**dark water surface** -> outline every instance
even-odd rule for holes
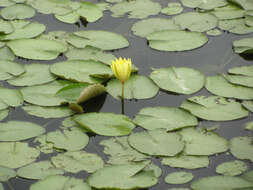
[[[232,49],[232,41],[244,37],[253,35],[236,35],[225,33],[219,36],[215,37],[208,36],[209,40],[207,44],[200,48],[191,51],[181,52],[164,52],[153,50],[149,48],[145,39],[133,35],[131,31],[131,26],[139,19],[117,18],[110,17],[110,11],[105,11],[103,17],[95,23],[89,23],[86,27],[62,23],[56,20],[53,15],[43,15],[38,13],[32,20],[35,20],[46,25],[47,32],[61,30],[70,32],[93,29],[96,30],[106,30],[119,33],[125,36],[131,45],[127,48],[118,50],[113,52],[115,56],[130,57],[132,61],[139,69],[139,73],[148,76],[151,72],[151,68],[158,68],[171,66],[182,67],[191,67],[199,70],[207,76],[213,75],[220,73],[226,72],[229,68],[242,65],[249,65],[253,63],[252,60],[247,60],[234,53]],[[161,91],[159,91],[158,95],[152,99],[135,101],[135,100],[125,102],[125,114],[131,118],[142,108],[156,106],[180,106],[183,100],[189,97],[197,95],[212,95],[203,89],[199,92],[192,95],[176,95]],[[252,112],[248,118],[226,122],[217,122],[201,121],[200,125],[207,127],[211,127],[215,125],[221,126],[215,132],[228,139],[237,136],[241,136],[252,135],[251,132],[243,130],[245,123],[253,120]],[[84,108],[87,113],[93,111],[121,113],[121,102],[112,98],[109,94],[95,99],[86,104]],[[58,128],[63,119],[43,119],[26,114],[21,108],[11,109],[9,116],[3,121],[14,120],[22,120],[34,122],[46,126],[47,131],[53,131]],[[222,162],[236,159],[232,156],[224,153],[217,156],[210,156],[210,164],[208,168],[192,170],[187,170],[193,173],[196,179],[200,177],[215,175],[215,167]],[[158,184],[148,189],[152,190],[165,190],[174,187],[190,187],[190,183],[179,185],[169,185],[164,182],[165,176],[170,172],[183,170],[160,165],[160,159],[153,159],[154,163],[158,165],[163,169],[163,173]],[[89,144],[85,149],[86,151],[96,153],[104,159],[107,159],[102,152],[103,148],[97,144],[107,137],[95,136],[91,136]],[[28,190],[31,184],[37,181],[16,178],[9,181],[15,190]],[[67,59],[63,56],[56,60],[50,61],[26,61],[22,59],[16,59],[17,62],[25,63],[40,62],[50,64]],[[86,179],[88,174],[84,172],[73,175],[79,178]],[[38,160],[45,160],[52,156],[52,154],[48,156],[42,153]],[[164,6],[169,2],[166,0],[156,0]],[[5,190],[11,190],[7,183],[4,183]],[[246,161],[251,170],[253,167],[250,162]],[[162,15],[158,15],[154,17],[170,17]],[[4,81],[2,84],[9,87]],[[185,9],[186,12],[193,9]],[[138,127],[136,130],[140,130]]]

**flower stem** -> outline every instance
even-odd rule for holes
[[[122,82],[122,96],[121,96],[123,100],[124,98],[124,82]]]
[[[121,106],[122,109],[121,111],[123,115],[124,113],[124,82],[122,82],[122,90],[121,103],[122,108]]]

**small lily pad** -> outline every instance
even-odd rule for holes
[[[187,183],[193,179],[194,177],[192,173],[181,171],[183,172],[177,172],[169,173],[165,178],[165,182],[169,184],[182,184]]]
[[[175,3],[171,2],[173,3],[168,3],[167,7],[163,8],[161,11],[161,13],[168,15],[173,15],[181,13],[183,10],[183,8],[180,3]]]
[[[210,36],[218,36],[223,34],[223,32],[218,29],[213,29],[206,32],[206,34]]]
[[[53,146],[54,144],[50,142],[47,142],[46,138],[48,137],[46,135],[42,135],[40,136],[39,136],[36,138],[35,139],[33,142],[35,143],[39,143],[36,147],[36,149],[40,150],[39,151],[44,153],[45,154],[49,154],[54,152],[54,148]]]
[[[21,74],[25,72],[25,70],[23,66],[22,65],[12,61],[4,60],[0,60],[0,80],[5,80],[13,78],[15,76],[21,75]]]
[[[16,177],[16,173],[15,170],[11,169],[6,167],[0,166],[0,182],[5,182],[12,178]]]
[[[245,162],[237,160],[233,161],[225,162],[221,164],[219,164],[216,168],[216,173],[221,174],[227,176],[234,176],[239,175],[245,172],[248,168],[247,164]]]
[[[22,19],[32,18],[35,14],[35,10],[31,7],[27,5],[23,4],[14,4],[16,5],[9,6],[2,9],[1,10],[0,14],[3,18],[7,20]]]
[[[243,53],[241,54],[253,53],[253,38],[241,38],[243,39],[233,41],[233,47],[235,52],[240,54]],[[246,67],[253,68],[252,66],[243,66]],[[244,68],[242,67],[241,67],[242,69]],[[239,68],[238,68],[239,70],[241,69]],[[246,68],[245,69],[247,72]],[[251,74],[252,76],[252,73]]]

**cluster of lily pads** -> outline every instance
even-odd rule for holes
[[[209,156],[229,152],[238,159],[220,164],[216,168],[217,175],[194,180],[190,185],[193,190],[230,189],[253,189],[253,172],[249,170],[248,163],[253,162],[253,154],[252,137],[240,136],[228,140],[213,131],[199,128],[199,120],[228,121],[248,117],[253,110],[253,66],[231,67],[227,73],[211,76],[205,76],[198,70],[185,67],[154,68],[149,76],[140,75],[136,66],[132,67],[132,75],[125,84],[125,99],[147,99],[156,96],[160,90],[175,94],[191,95],[204,88],[214,95],[206,96],[193,96],[183,101],[180,107],[144,107],[131,119],[124,115],[112,113],[85,113],[84,103],[91,99],[106,93],[119,100],[121,93],[121,82],[115,78],[110,68],[111,61],[116,58],[110,51],[128,47],[130,43],[123,35],[108,31],[96,30],[83,30],[70,33],[63,31],[53,31],[45,34],[46,25],[26,19],[32,18],[36,12],[43,14],[52,14],[60,21],[71,24],[78,22],[94,22],[103,16],[103,11],[110,10],[113,17],[120,17],[128,14],[129,18],[141,19],[161,13],[167,15],[180,14],[169,18],[150,18],[136,22],[132,27],[133,34],[147,39],[151,48],[164,51],[183,51],[201,47],[208,41],[207,35],[219,35],[226,31],[237,34],[247,34],[253,32],[253,4],[251,0],[183,0],[179,3],[169,3],[164,9],[159,3],[148,0],[107,0],[103,3],[75,2],[68,0],[0,0],[0,21],[0,81],[5,86],[0,86],[0,120],[4,120],[13,107],[21,107],[27,114],[41,118],[65,118],[56,131],[46,131],[45,127],[28,121],[9,121],[0,123],[0,190],[4,189],[1,183],[6,184],[11,179],[17,177],[39,181],[30,186],[30,190],[61,189],[128,189],[147,188],[157,184],[162,173],[161,168],[153,163],[154,158],[161,158],[161,164],[167,167],[186,169],[168,174],[164,179],[167,184],[185,184],[195,179],[190,170],[209,167]],[[110,136],[99,143],[108,159],[101,158],[98,154],[86,152],[85,148],[91,140],[90,134]],[[253,53],[252,38],[245,38],[233,42],[233,47],[236,53]],[[90,174],[86,181],[71,176],[83,170]],[[44,65],[43,60],[53,60],[60,56],[65,56],[68,60]],[[16,57],[36,61],[28,64],[21,64]],[[48,160],[36,162],[41,154],[48,155]],[[197,8],[195,12],[182,12],[184,7]],[[253,122],[248,122],[245,129],[253,130]]]

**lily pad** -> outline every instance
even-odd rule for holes
[[[206,10],[210,10],[215,8],[218,7],[222,7],[226,5],[227,5],[227,1],[225,0],[181,0],[182,4],[187,7],[194,8],[198,8]]]
[[[151,0],[139,0],[137,1],[124,1],[116,4],[111,7],[110,10],[112,12],[112,16],[115,17],[123,17],[126,13],[128,16],[128,18],[133,18],[142,19],[152,15],[158,15],[161,9],[161,5],[160,4],[156,2],[152,2]]]
[[[83,182],[83,180],[70,177],[57,175],[52,175],[54,176],[49,176],[31,185],[29,190],[43,190],[47,189],[62,190],[68,189],[79,190],[91,190],[91,188],[87,183]]]
[[[247,122],[245,126],[245,129],[251,131],[253,131],[253,121],[251,122]]]
[[[198,123],[197,118],[192,115],[188,112],[183,110],[183,109],[171,107],[147,107],[149,108],[144,108],[139,111],[139,113],[135,116],[134,123],[135,123],[148,130],[152,130],[162,128],[168,130],[166,131],[171,131],[186,127],[192,126],[196,126]]]
[[[161,13],[168,15],[173,15],[181,13],[183,10],[183,8],[180,3],[175,3],[171,2],[173,3],[168,3],[167,7],[163,8],[161,11]]]
[[[218,19],[222,20],[229,19],[241,18],[244,17],[245,11],[243,10],[239,7],[232,4],[228,4],[227,6],[216,8],[210,13],[214,14]]]
[[[23,104],[23,97],[20,91],[15,89],[12,89],[4,88],[0,86],[0,95],[1,93],[0,100],[0,109],[3,109],[8,107],[8,106],[15,107],[19,106]],[[1,104],[5,104],[6,106],[6,107],[1,108]]]
[[[15,76],[21,75],[21,74],[25,72],[25,70],[23,66],[22,65],[12,61],[4,60],[0,60],[0,80],[5,80],[13,78]]]
[[[236,85],[229,82],[222,76],[221,75],[217,75],[215,76],[211,76],[206,78],[206,82],[205,86],[207,90],[216,95],[225,97],[230,98],[235,98],[239,99],[248,100],[253,99],[253,88],[245,87],[240,85]]]
[[[46,161],[41,161],[39,162],[33,163],[18,169],[17,174],[20,177],[28,179],[43,179],[49,176],[55,175],[59,175],[64,174],[64,171],[60,169],[55,168],[51,163],[52,162]]]
[[[126,38],[120,34],[115,33],[107,31],[99,30],[84,30],[86,31],[81,31],[75,32],[71,35],[69,37],[67,40],[70,44],[77,48],[85,48],[86,46],[90,46],[104,50],[111,50],[123,48],[130,46]]]
[[[130,77],[125,83],[125,85],[124,90],[125,88],[124,98],[129,99],[146,99],[154,97],[157,93],[158,93],[159,89],[153,82],[151,79],[143,75],[132,74]],[[114,97],[114,98],[119,99],[121,96],[121,90],[122,86],[121,82],[117,79],[113,79],[109,81],[106,87],[108,93]]]
[[[2,109],[4,110],[0,110],[0,121],[7,117],[9,113],[9,110],[7,109]]]
[[[248,172],[242,176],[243,178],[251,182],[253,182],[253,170],[252,170]]]
[[[187,183],[193,179],[194,177],[192,173],[181,171],[182,172],[177,172],[169,173],[165,178],[165,182],[169,184],[182,184]]]
[[[110,166],[106,166],[103,168],[97,171],[90,176],[88,178],[88,184],[95,188],[99,189],[103,188],[104,189],[129,189],[146,188],[155,185],[158,181],[158,180],[154,175],[153,171],[142,171],[146,166],[148,164],[142,163],[137,163],[137,164],[115,165]]]
[[[237,102],[232,100],[228,100],[222,97],[216,96],[211,96],[207,97],[203,96],[196,96],[188,99],[184,101],[180,107],[187,110],[194,115],[202,119],[216,121],[226,121],[233,120],[246,117],[249,115],[248,111],[243,108],[241,104]]]
[[[7,44],[11,49],[14,53],[16,55],[25,58],[29,59],[42,60],[51,60],[57,58],[59,54],[66,51],[67,47],[63,44],[62,43],[50,40],[40,39],[21,39],[19,40],[13,40],[7,43]]]
[[[27,5],[23,4],[14,4],[16,5],[9,6],[2,9],[1,10],[0,14],[3,18],[7,20],[22,19],[32,18],[35,14],[35,10],[31,7]]]
[[[245,108],[251,112],[253,112],[253,101],[243,101],[242,104]]]
[[[241,54],[241,53],[244,54],[253,53],[253,38],[244,38],[242,39],[233,41],[233,47],[235,52]],[[244,70],[243,68],[245,68],[245,71],[247,71],[246,69],[247,67],[249,68],[253,68],[252,66],[244,66],[245,67],[240,67]],[[252,76],[252,71],[251,74]],[[239,67],[238,69],[240,69]]]
[[[206,34],[210,36],[218,36],[223,34],[223,32],[218,29],[213,29],[206,32]]]
[[[5,7],[10,6],[15,4],[16,3],[11,0],[2,0],[0,3],[0,7]]]
[[[243,8],[243,9],[248,10],[253,10],[253,2],[249,0],[230,0],[228,1],[236,4]]]
[[[0,19],[0,27],[1,25],[0,31],[1,35],[3,33],[4,34],[8,34],[13,32],[14,30],[14,28],[10,22]]]
[[[174,156],[183,150],[184,146],[184,142],[182,141],[180,136],[176,133],[167,133],[166,130],[160,129],[155,129],[157,130],[139,132],[137,133],[133,133],[129,136],[128,141],[131,146],[137,150],[141,152],[149,155],[162,156]]]
[[[102,159],[98,156],[95,154],[89,153],[82,151],[78,152],[67,152],[62,154],[58,154],[58,155],[51,158],[52,163],[58,168],[62,169],[65,171],[73,173],[77,173],[81,171],[85,171],[89,173],[92,173],[101,168],[103,168],[104,163]]]
[[[1,143],[0,144],[0,150],[1,154],[0,161],[0,165],[3,166],[11,168],[18,168],[28,164],[36,160],[40,153],[39,151],[34,148],[28,146],[28,143],[20,142],[3,142]]]
[[[180,155],[176,157],[165,157],[162,159],[162,163],[163,165],[167,165],[171,167],[181,168],[190,169],[204,168],[208,167],[209,163],[209,161],[208,156],[194,156],[184,155]]]
[[[247,164],[245,162],[237,160],[233,160],[235,161],[223,162],[223,163],[218,165],[216,168],[216,173],[221,174],[227,176],[234,176],[239,175],[245,172],[248,168]]]
[[[245,19],[241,18],[237,19],[223,20],[221,20],[219,21],[218,26],[221,30],[225,30],[231,32],[229,33],[240,34],[248,34],[253,32],[253,27],[250,27],[245,24]]]
[[[253,151],[252,138],[250,137],[246,137],[246,136],[244,137],[235,137],[231,139],[229,144],[230,150],[233,156],[239,159],[247,159],[253,162]]]
[[[230,74],[234,74],[239,75],[249,76],[253,77],[253,66],[251,65],[249,66],[243,66],[230,68],[228,71]]]
[[[33,142],[35,143],[39,143],[40,144],[36,146],[36,149],[40,150],[39,151],[44,153],[45,154],[49,154],[54,152],[54,144],[50,142],[48,142],[46,138],[48,137],[46,135],[42,135],[40,136],[39,136],[36,138],[35,139]]]
[[[89,83],[97,83],[102,82],[111,77],[112,76],[112,72],[110,68],[106,65],[99,62],[94,61],[90,60],[86,61],[76,60],[71,60],[73,61],[69,61],[59,62],[54,64],[50,67],[50,71],[54,74],[62,78],[78,82]]]
[[[252,87],[253,89],[253,77],[247,76],[235,75],[223,74],[223,77],[229,82],[236,85],[239,85],[247,87]]]
[[[108,113],[84,113],[86,114],[82,114],[75,116],[74,117],[74,121],[75,121],[83,127],[94,133],[101,135],[108,136],[121,136],[130,134],[133,129],[135,128],[135,126],[132,122],[127,116],[118,114]]]
[[[15,170],[11,169],[6,167],[0,166],[0,182],[5,182],[12,178],[16,177],[16,173]]]
[[[205,35],[199,32],[179,31],[165,30],[163,31],[155,32],[148,35],[147,34],[147,39],[149,42],[149,46],[154,49],[162,51],[183,51],[190,50],[201,47],[202,46],[206,43],[207,43],[208,39]]]
[[[0,48],[0,60],[7,60],[11,61],[15,60],[15,56],[11,50],[7,46],[3,46],[5,47]]]
[[[89,141],[89,137],[84,133],[80,130],[76,130],[72,129],[73,130],[63,130],[63,132],[62,132],[59,130],[54,131],[47,134],[47,141],[53,143],[55,148],[72,151],[75,151],[83,149],[88,143]]]
[[[205,80],[205,76],[200,72],[194,69],[183,67],[177,67],[179,68],[173,67],[169,67],[167,68],[155,69],[154,68],[152,73],[150,74],[150,78],[161,88],[165,90],[181,94],[192,94],[198,91],[204,86]]]
[[[200,131],[194,128],[187,128],[185,129],[184,129],[179,132],[182,137],[182,139],[185,143],[184,152],[187,155],[194,155],[198,156],[211,155],[219,153],[226,152],[228,148],[228,143],[226,139],[213,132]]]
[[[216,27],[218,23],[218,19],[216,17],[209,13],[188,12],[187,12],[174,17],[173,18],[174,22],[179,25],[182,29],[187,29],[191,31],[199,32],[203,32],[207,31]]]

